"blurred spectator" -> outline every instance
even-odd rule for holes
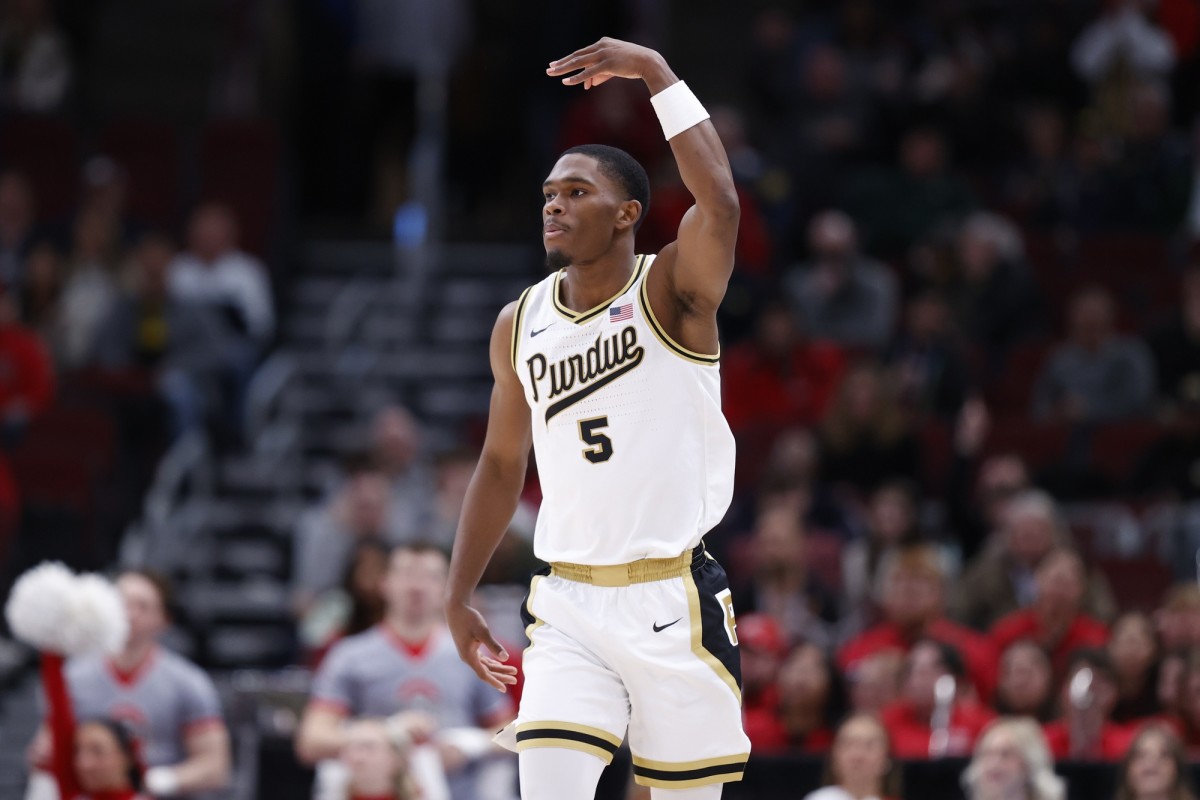
[[[830,626],[836,621],[835,599],[829,590],[808,568],[806,557],[806,531],[803,523],[793,508],[784,503],[761,510],[750,542],[755,574],[740,590],[733,603],[742,612],[761,612],[779,622],[787,641],[792,642],[806,641],[828,648],[833,642]]]
[[[61,315],[61,299],[64,281],[64,265],[61,255],[53,245],[48,243],[39,243],[31,249],[25,262],[23,285],[20,292],[21,320],[44,339],[53,350],[57,350],[56,343],[63,326]]]
[[[845,676],[848,683],[851,708],[854,713],[877,716],[880,711],[899,697],[904,667],[904,657],[899,651],[885,650],[860,660]]]
[[[1174,706],[1175,718],[1179,725],[1182,740],[1189,756],[1189,760],[1196,761],[1200,756],[1200,650],[1194,647],[1186,651],[1178,681]]]
[[[169,770],[178,794],[189,795],[225,787],[230,779],[230,741],[215,687],[206,672],[158,643],[169,625],[170,586],[155,573],[133,570],[124,572],[116,581],[129,621],[129,636],[123,649],[113,657],[94,655],[76,658],[67,664],[66,681],[78,719],[112,719],[127,725],[140,744],[144,766]],[[31,747],[30,757],[37,764],[49,763],[50,739],[44,726]]]
[[[35,215],[32,189],[27,179],[16,171],[0,172],[0,283],[11,290],[24,282],[24,260],[33,242]]]
[[[1053,759],[1042,732],[1034,721],[1027,719],[1009,717],[996,720],[990,724],[979,739],[972,759],[961,778],[968,800],[1063,800],[1066,796],[1066,783],[1054,773]]]
[[[1003,617],[992,626],[990,635],[997,652],[1003,652],[1014,642],[1025,639],[1033,641],[1048,652],[1056,675],[1062,675],[1072,652],[1080,648],[1103,648],[1108,642],[1108,630],[1103,623],[1083,613],[1082,603],[1086,585],[1086,571],[1081,557],[1074,551],[1062,547],[1051,550],[1039,561],[1034,574],[1034,599],[1029,606]]]
[[[1149,16],[1155,4],[1152,0],[1116,0],[1106,6],[1099,16],[1081,32],[1072,49],[1072,62],[1077,72],[1090,83],[1097,84],[1124,74],[1130,74],[1140,77],[1162,77],[1169,73],[1175,62],[1174,46],[1170,38]]]
[[[742,701],[745,730],[754,748],[771,739],[777,727],[776,712],[779,700],[778,680],[780,667],[788,649],[782,630],[776,621],[766,614],[756,613],[741,613],[738,618],[737,627],[742,674]]]
[[[1156,724],[1143,727],[1132,741],[1121,762],[1115,800],[1154,800],[1159,797],[1168,800],[1196,800],[1189,775],[1190,769],[1186,752],[1178,737],[1166,725]]]
[[[53,368],[44,344],[35,332],[21,325],[15,298],[9,292],[0,292],[0,440],[10,446],[19,439],[32,419],[50,406],[55,394],[55,380]]]
[[[43,113],[57,110],[63,103],[72,75],[72,66],[66,41],[55,27],[50,0],[15,0],[0,9],[0,111],[13,111]]]
[[[237,371],[230,334],[224,323],[205,306],[179,299],[168,292],[168,270],[175,251],[173,243],[164,236],[149,234],[139,243],[131,260],[134,288],[117,299],[97,330],[93,347],[94,363],[107,369],[143,372],[151,376],[157,391],[169,408],[172,432],[176,435],[201,428],[206,420],[222,409],[222,387]]]
[[[375,719],[361,719],[348,723],[346,731],[346,740],[339,759],[346,772],[345,795],[340,800],[415,800],[423,796],[410,773],[406,753],[407,749],[384,721]]]
[[[970,752],[979,734],[994,717],[994,713],[976,701],[960,655],[952,646],[930,639],[923,639],[913,646],[907,657],[901,699],[884,709],[880,719],[891,735],[895,756],[911,759],[965,755]],[[953,678],[953,693],[950,697],[945,727],[938,730],[943,743],[932,742],[935,712],[938,708],[935,687],[945,677]]]
[[[830,751],[824,778],[825,787],[807,795],[803,800],[898,800],[900,796],[900,771],[891,757],[890,737],[887,730],[874,715],[857,714],[845,720],[839,727]]]
[[[878,573],[878,600],[884,620],[847,643],[838,652],[838,663],[844,671],[853,671],[858,662],[878,652],[890,650],[906,652],[920,640],[931,639],[953,646],[965,661],[967,671],[980,697],[989,698],[995,686],[996,672],[996,654],[988,638],[944,618],[945,576],[938,551],[927,545],[913,545],[891,553],[884,558]]]
[[[951,169],[950,160],[944,135],[934,127],[917,127],[904,135],[899,142],[897,167],[890,170],[866,170],[846,181],[845,209],[859,222],[871,251],[889,255],[902,253],[939,223],[966,214],[975,204],[971,191]]]
[[[1114,721],[1125,724],[1157,714],[1160,710],[1157,694],[1157,680],[1161,656],[1153,625],[1149,617],[1139,612],[1128,612],[1121,615],[1113,624],[1107,650],[1117,679],[1118,700],[1113,712]]]
[[[66,367],[75,368],[84,365],[92,358],[97,334],[114,307],[119,296],[118,273],[121,257],[116,220],[98,208],[85,208],[77,215],[73,228],[72,246],[67,277],[61,298],[62,337],[59,358]]]
[[[1117,334],[1115,327],[1115,310],[1112,296],[1102,287],[1089,287],[1077,292],[1069,305],[1069,337],[1051,353],[1034,387],[1034,412],[1040,419],[1058,419],[1069,422],[1103,422],[1136,416],[1149,411],[1154,395],[1154,365],[1150,351],[1139,338]]]
[[[311,662],[318,665],[330,647],[342,638],[364,632],[382,620],[384,611],[384,602],[381,587],[387,568],[389,549],[385,543],[376,539],[365,539],[358,543],[354,550],[351,561],[341,585],[317,596],[311,608],[300,622],[300,635],[302,643],[312,652]]]
[[[440,454],[436,459],[435,470],[435,494],[433,500],[433,518],[424,538],[449,550],[455,538],[467,488],[473,475],[480,453],[476,447],[459,447]]]
[[[434,519],[433,499],[435,490],[434,476],[423,451],[422,430],[419,422],[404,406],[392,405],[378,410],[371,423],[371,451],[375,464],[391,483],[391,499],[389,511],[389,524],[404,540],[415,540],[426,536]]]
[[[1036,571],[1042,560],[1057,546],[1070,546],[1070,535],[1053,499],[1042,491],[1028,490],[1008,501],[999,537],[967,566],[955,594],[957,600],[955,617],[978,629],[988,629],[1001,618],[1033,604],[1037,593]],[[1082,611],[1101,620],[1111,619],[1115,614],[1115,602],[1107,582],[1100,573],[1093,571],[1088,577],[1082,603]]]
[[[870,137],[870,107],[864,92],[857,91],[844,53],[836,46],[819,44],[808,49],[801,66],[800,85],[793,116],[794,144],[802,158],[819,162],[848,158],[864,149]]]
[[[757,737],[751,743],[765,752],[777,752],[788,750],[810,753],[822,753],[828,750],[832,741],[834,727],[845,711],[845,695],[840,674],[818,645],[806,642],[795,648],[784,661],[779,671],[777,705],[770,723],[756,730]]]
[[[1047,724],[1043,728],[1049,746],[1056,759],[1116,761],[1123,756],[1132,738],[1133,731],[1112,721],[1112,713],[1117,701],[1116,675],[1106,651],[1082,649],[1073,654],[1060,691],[1060,719]]]
[[[785,279],[788,296],[809,334],[815,338],[830,340],[843,345],[879,349],[886,344],[894,329],[899,303],[895,278],[887,267],[861,253],[854,221],[841,211],[828,210],[817,215],[809,225],[808,238],[811,261],[789,272]]]
[[[1067,124],[1062,110],[1051,105],[1036,105],[1022,116],[1021,124],[1024,152],[1008,169],[1004,185],[1005,207],[1021,222],[1031,227],[1050,229],[1062,223],[1068,213],[1067,207],[1073,192],[1071,184],[1073,180],[1067,151],[1068,135]]]
[[[958,413],[966,399],[970,384],[969,369],[963,352],[951,333],[948,308],[943,297],[933,293],[923,293],[909,302],[905,316],[905,325],[888,350],[887,363],[890,370],[895,373],[901,401],[921,418],[926,416],[952,418]]]
[[[846,544],[842,550],[842,591],[843,615],[857,618],[864,621],[868,619],[874,587],[878,585],[878,569],[886,555],[906,546],[922,542],[924,537],[918,526],[918,495],[914,486],[904,481],[890,481],[881,485],[870,495],[865,512],[865,530],[859,538]],[[948,571],[953,564],[949,559],[943,559],[943,569]]]
[[[1129,485],[1131,492],[1141,496],[1157,496],[1170,501],[1189,503],[1200,498],[1200,374],[1195,379],[1196,397],[1181,397],[1179,404],[1169,416],[1156,441],[1152,442],[1137,461]],[[1174,553],[1184,556],[1176,565],[1180,575],[1191,574],[1194,568],[1190,561],[1198,543],[1194,535],[1185,535],[1179,530]]]
[[[1159,400],[1171,410],[1186,404],[1200,407],[1200,265],[1192,267],[1185,272],[1180,283],[1180,303],[1178,311],[1170,322],[1151,335],[1148,342],[1155,362]]]
[[[1200,588],[1195,580],[1177,584],[1168,590],[1161,605],[1154,614],[1155,629],[1165,653],[1177,652],[1200,646]]]
[[[1126,227],[1169,235],[1175,233],[1185,219],[1192,189],[1193,158],[1187,139],[1171,127],[1171,99],[1169,87],[1158,81],[1143,81],[1131,85],[1124,100],[1126,121],[1122,127],[1125,133],[1121,155],[1113,167],[1120,205],[1122,224]]]
[[[1053,717],[1055,701],[1053,673],[1049,657],[1041,647],[1029,640],[1018,640],[1007,647],[1001,654],[999,678],[994,706],[1000,714],[1030,717],[1041,723],[1048,722]]]
[[[974,212],[965,220],[957,239],[957,258],[960,275],[951,298],[958,326],[972,342],[991,356],[994,365],[1016,341],[1029,332],[1037,310],[1037,298],[1028,266],[1024,261],[1024,249],[1020,233],[1011,222],[991,212]]]
[[[731,427],[736,433],[748,428],[782,429],[791,425],[812,426],[824,415],[845,367],[845,355],[835,344],[810,340],[799,331],[786,305],[781,302],[773,302],[761,309],[757,316],[755,338],[734,348],[723,357],[723,408]]]
[[[948,472],[946,495],[949,528],[960,545],[964,561],[972,559],[992,540],[1000,538],[1003,512],[1009,500],[1032,485],[1028,469],[1022,458],[1014,453],[997,453],[981,460],[981,454],[991,431],[991,417],[985,404],[979,398],[972,398],[964,404],[957,418],[953,434],[953,456]]]
[[[1175,651],[1166,653],[1162,659],[1159,668],[1157,678],[1156,696],[1158,707],[1162,710],[1164,719],[1171,720],[1182,720],[1181,705],[1182,691],[1181,686],[1186,668],[1187,656],[1186,651]]]
[[[178,255],[171,264],[168,283],[171,294],[180,300],[209,306],[226,317],[250,350],[257,354],[268,344],[274,333],[275,319],[267,270],[259,260],[238,249],[238,226],[232,211],[226,206],[214,203],[200,206],[193,212],[188,225],[188,250]]]
[[[491,750],[489,730],[499,729],[513,716],[508,697],[483,684],[460,659],[442,619],[447,560],[445,553],[425,544],[403,544],[393,549],[383,584],[386,611],[383,622],[365,632],[341,641],[331,650],[314,679],[312,698],[305,712],[296,741],[297,753],[306,764],[338,757],[348,742],[346,720],[365,716],[403,720],[402,712],[421,712],[435,720],[432,741],[440,756],[454,800],[470,800],[476,796],[475,780],[480,758]],[[464,743],[467,738],[483,747],[469,747]]]
[[[82,207],[94,209],[116,221],[118,241],[123,245],[132,245],[147,234],[144,221],[130,219],[128,211],[129,175],[124,167],[106,155],[99,155],[86,160],[82,173]]]
[[[873,365],[863,364],[851,368],[844,376],[820,428],[822,482],[830,484],[845,484],[860,492],[868,492],[889,479],[902,478],[916,480],[919,474],[919,449],[908,422],[895,399],[896,388],[885,371]]]
[[[393,544],[399,539],[388,526],[389,487],[385,476],[371,464],[360,463],[352,465],[345,482],[332,497],[320,506],[307,512],[300,520],[296,536],[294,578],[294,603],[298,616],[306,614],[319,594],[336,587],[350,565],[356,546],[367,539]]]

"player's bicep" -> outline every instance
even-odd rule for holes
[[[515,364],[520,365],[519,328],[515,318],[519,303],[512,303],[502,311],[493,330],[490,351],[491,367],[495,381],[490,402],[488,428],[483,449],[485,457],[507,463],[525,463],[531,444],[531,431],[530,412],[523,388],[517,376]]]
[[[677,294],[693,299],[697,305],[709,305],[714,312],[723,298],[734,266],[734,255],[739,217],[736,201],[731,209],[704,212],[697,206],[692,206],[684,215],[680,224],[672,258],[666,260],[671,265],[670,279]]]

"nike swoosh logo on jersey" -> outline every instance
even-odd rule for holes
[[[557,323],[552,323],[546,326],[541,329],[535,330],[531,330],[530,336],[531,338],[535,337]]]
[[[678,623],[683,618],[679,618],[674,621],[661,626],[654,624],[652,626],[654,632],[657,633]]]

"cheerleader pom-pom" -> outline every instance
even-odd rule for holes
[[[124,604],[114,584],[101,576],[94,574],[85,574],[77,577],[73,607],[63,631],[63,641],[67,654],[74,655],[97,652],[115,656],[124,646],[130,629]]]
[[[55,562],[41,565],[29,571],[17,581],[6,607],[6,617],[12,631],[17,638],[40,650],[70,657],[98,651],[114,653],[124,645],[128,632],[128,623],[123,604],[115,588],[111,583],[96,575],[76,576],[60,563]]]
[[[15,637],[36,649],[59,652],[60,632],[65,620],[69,615],[76,584],[75,576],[60,562],[48,562],[33,568],[21,576],[14,585],[5,608],[6,620]]]

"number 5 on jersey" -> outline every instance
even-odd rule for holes
[[[611,439],[606,435],[597,431],[610,425],[606,415],[594,418],[579,420],[579,434],[582,441],[593,446],[583,450],[582,454],[589,462],[596,464],[604,462],[611,458],[613,451]]]

